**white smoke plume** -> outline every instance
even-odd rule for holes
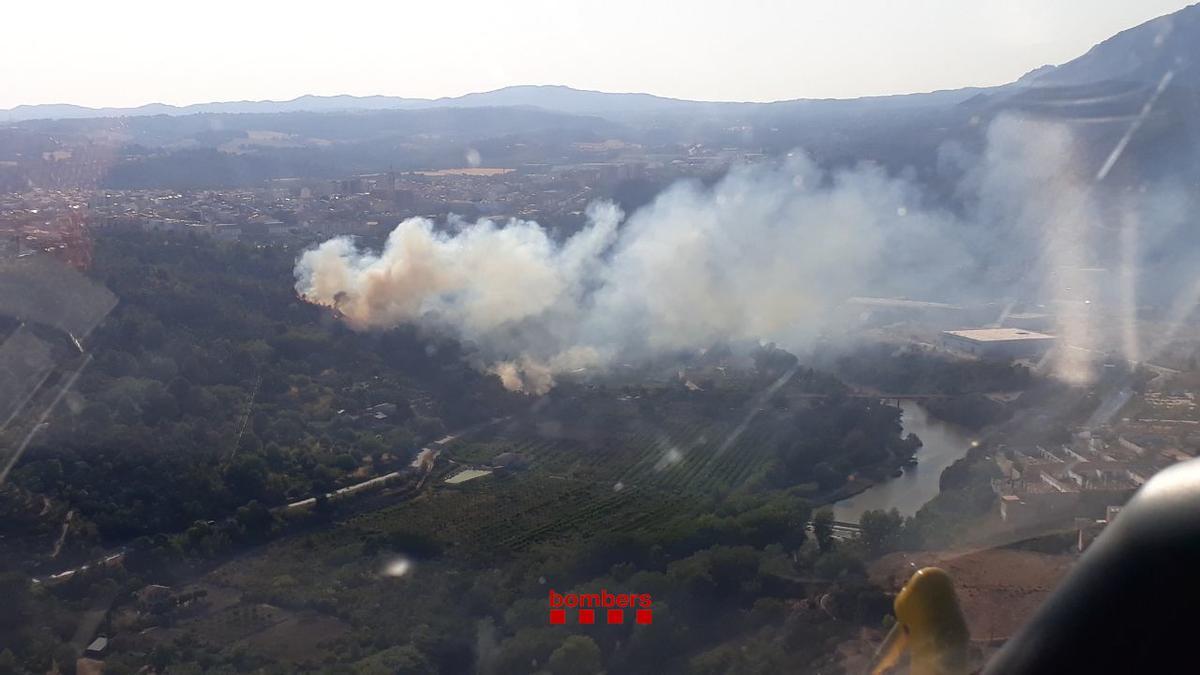
[[[679,183],[627,219],[612,203],[595,203],[588,211],[588,225],[560,245],[535,222],[512,220],[502,225],[484,219],[453,232],[439,231],[431,221],[418,217],[401,222],[379,253],[358,250],[350,239],[337,237],[303,254],[296,265],[297,289],[307,300],[336,308],[350,325],[361,329],[411,323],[447,328],[479,345],[506,387],[542,393],[554,385],[553,374],[602,365],[617,357],[705,347],[724,339],[767,339],[796,348],[818,337],[830,310],[848,297],[890,277],[920,280],[921,287],[958,268],[965,256],[946,239],[953,219],[920,208],[920,196],[912,185],[872,166],[828,175],[799,154],[778,166],[738,168],[710,189],[693,182]]]
[[[970,171],[965,185],[973,189],[979,200],[978,223],[1007,240],[996,243],[1009,252],[1032,247],[1036,252],[1020,282],[1027,287],[1016,291],[1024,297],[1040,297],[1055,304],[1055,334],[1064,342],[1084,349],[1060,349],[1053,369],[1065,381],[1083,384],[1091,377],[1089,351],[1096,333],[1091,305],[1100,292],[1094,274],[1086,271],[1097,268],[1098,253],[1093,236],[1095,226],[1101,222],[1092,177],[1068,128],[1060,124],[1015,118],[1000,118],[988,130],[988,142],[983,158]]]
[[[916,182],[869,164],[834,172],[823,171],[799,152],[779,163],[736,168],[710,188],[692,180],[677,183],[628,217],[608,202],[591,205],[586,227],[560,243],[535,222],[482,220],[439,229],[428,219],[412,218],[398,225],[379,252],[359,250],[349,238],[332,239],[301,255],[296,265],[297,291],[309,301],[336,308],[356,329],[387,328],[404,322],[445,330],[474,343],[492,371],[510,389],[541,393],[552,387],[557,374],[670,352],[705,348],[722,341],[771,340],[790,350],[805,349],[827,329],[835,309],[851,296],[875,294],[923,299],[1011,301],[1057,301],[1058,332],[1066,341],[1085,347],[1074,355],[1092,354],[1098,323],[1087,301],[1098,296],[1091,270],[1111,258],[1111,246],[1093,236],[1110,222],[1138,222],[1143,242],[1153,231],[1173,228],[1152,207],[1170,200],[1099,200],[1094,185],[1094,168],[1078,155],[1070,129],[1049,123],[1001,118],[990,126],[986,145],[978,154],[946,147],[941,160],[956,172],[962,207],[954,214],[930,206]],[[1088,378],[1080,359],[1060,359],[1059,374],[1077,383]],[[1131,313],[1137,276],[1125,270],[1125,314]],[[1141,264],[1128,258],[1125,268]]]
[[[465,336],[477,338],[508,325],[548,312],[559,302],[577,294],[577,285],[614,235],[621,212],[610,205],[598,205],[589,211],[591,226],[560,247],[534,222],[514,220],[502,228],[485,219],[454,234],[438,232],[430,220],[416,217],[403,222],[390,234],[381,255],[358,251],[350,238],[335,238],[302,255],[297,268],[297,288],[307,300],[337,308],[348,323],[359,328],[381,327],[424,320],[431,316],[460,329]]]

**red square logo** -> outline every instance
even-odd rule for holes
[[[622,624],[624,617],[624,611],[619,609],[609,609],[607,612],[607,624]]]
[[[594,624],[595,620],[595,611],[591,609],[580,609],[579,612],[578,620],[580,624]]]
[[[566,612],[562,609],[550,609],[549,620],[550,624],[560,625],[566,623]]]
[[[636,623],[640,625],[647,625],[652,624],[652,610],[646,609],[636,610]]]

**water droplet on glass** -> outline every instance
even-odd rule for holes
[[[413,562],[405,556],[398,556],[388,561],[384,567],[382,574],[386,576],[399,578],[405,576],[411,572],[414,566]]]

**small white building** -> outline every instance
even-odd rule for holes
[[[109,641],[107,637],[101,636],[96,638],[86,647],[85,655],[90,658],[102,658],[105,654],[107,650]]]

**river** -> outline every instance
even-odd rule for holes
[[[939,493],[939,478],[944,469],[966,454],[972,440],[970,433],[963,428],[933,419],[915,401],[901,401],[903,413],[902,422],[905,433],[916,433],[924,444],[915,453],[918,464],[907,469],[902,476],[888,479],[856,495],[832,504],[835,520],[846,522],[858,522],[862,513],[869,510],[896,508],[903,516],[910,516]]]

